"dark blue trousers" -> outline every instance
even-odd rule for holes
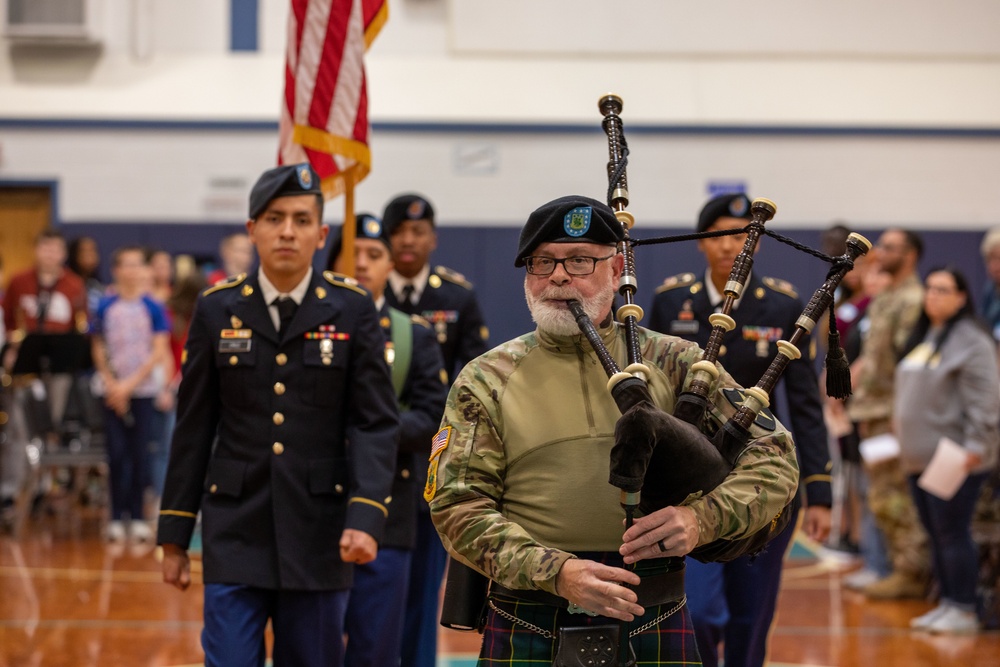
[[[700,563],[691,558],[686,559],[685,587],[694,624],[697,643],[704,667],[719,667],[719,643],[725,641],[725,667],[762,667],[766,657],[768,636],[775,611],[784,557],[796,527],[798,511],[796,509],[786,529],[769,543],[765,551],[754,559],[744,556],[728,563]]]
[[[392,548],[380,548],[376,560],[367,564],[354,567],[354,582],[351,590],[346,617],[346,631],[348,638],[345,663],[345,667],[396,667],[400,661],[403,627],[412,551]]]
[[[111,520],[121,521],[127,512],[130,519],[136,521],[144,521],[143,510],[144,491],[148,480],[148,465],[149,443],[151,438],[155,411],[152,398],[133,398],[126,420],[105,406],[105,434],[109,471],[109,483],[111,491]]]
[[[341,667],[344,657],[343,631],[349,591],[280,591],[256,588],[244,585],[206,584],[204,599],[204,626],[202,638],[206,667],[263,667],[265,663],[265,627],[270,618],[274,637],[272,667]]]
[[[439,623],[439,596],[447,559],[447,554],[431,521],[429,512],[422,509],[417,515],[417,544],[412,556],[411,573],[404,626],[402,660],[401,667],[435,667],[437,638]]]
[[[939,584],[941,599],[961,607],[968,611],[975,611],[979,566],[979,553],[971,532],[971,523],[981,488],[987,477],[987,473],[970,474],[952,498],[947,501],[930,494],[917,486],[918,475],[909,476],[908,480],[918,514],[930,538],[933,573]]]

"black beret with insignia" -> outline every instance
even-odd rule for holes
[[[410,193],[397,196],[387,204],[383,212],[382,221],[387,230],[387,234],[391,236],[401,223],[410,220],[428,220],[433,227],[435,223],[435,216],[433,207],[429,201],[421,195]]]
[[[751,219],[751,201],[744,193],[717,196],[705,204],[699,215],[696,230],[703,233],[719,219],[725,217]]]
[[[517,268],[525,265],[525,260],[540,244],[548,242],[570,242],[604,244],[616,244],[624,238],[624,230],[611,208],[597,200],[579,195],[572,195],[559,198],[543,205],[530,214],[521,232],[515,262]]]
[[[356,238],[376,240],[382,242],[391,253],[391,245],[383,224],[377,217],[369,213],[356,213]],[[342,250],[343,226],[334,231],[329,255],[330,259],[329,264],[331,268]]]
[[[284,165],[268,170],[261,175],[251,190],[249,201],[249,218],[254,219],[264,212],[271,201],[279,197],[313,194],[322,196],[320,177],[309,163],[301,163],[293,165]]]

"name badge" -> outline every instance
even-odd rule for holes
[[[699,322],[692,320],[676,320],[671,322],[669,333],[672,334],[696,334],[699,330]]]
[[[251,351],[252,345],[252,340],[248,338],[243,339],[223,339],[219,341],[219,353],[246,353]]]

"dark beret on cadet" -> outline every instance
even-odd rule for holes
[[[355,217],[356,221],[356,239],[370,239],[380,241],[391,251],[391,245],[383,223],[375,216],[368,213],[357,213]],[[329,255],[330,259],[329,264],[331,268],[336,259],[340,254],[343,242],[343,225],[335,230]]]
[[[254,219],[262,213],[273,199],[280,197],[313,194],[322,196],[321,183],[320,177],[309,163],[302,163],[293,165],[284,165],[268,170],[261,175],[251,190],[249,201],[249,218]]]
[[[744,193],[717,196],[706,203],[699,214],[696,230],[701,233],[711,227],[719,218],[726,217],[751,219],[751,201]]]
[[[421,195],[411,193],[397,196],[387,204],[383,212],[382,221],[390,237],[398,226],[405,221],[412,220],[428,220],[432,226],[435,225],[434,209],[430,202]]]
[[[623,228],[610,207],[594,199],[578,195],[571,195],[559,198],[543,205],[530,214],[521,232],[515,262],[517,268],[525,265],[525,257],[529,256],[540,244],[548,242],[577,242],[603,244],[617,243],[624,238]]]

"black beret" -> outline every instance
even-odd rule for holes
[[[428,220],[432,226],[435,224],[434,211],[433,207],[427,199],[420,195],[411,193],[397,196],[387,204],[383,212],[382,221],[387,230],[387,234],[391,236],[399,225],[405,221],[412,220]]]
[[[309,163],[279,166],[263,173],[252,188],[249,200],[249,218],[254,219],[264,211],[272,200],[279,197],[314,194],[322,196],[321,181],[319,176]]]
[[[624,230],[611,208],[599,201],[581,195],[572,195],[559,198],[543,205],[530,214],[521,232],[515,262],[517,268],[525,265],[524,258],[530,255],[540,244],[548,242],[575,242],[605,244],[617,243],[624,238]]]
[[[369,239],[381,241],[391,252],[391,245],[383,224],[377,217],[368,213],[357,213],[355,217],[356,221],[356,239]],[[329,268],[332,268],[334,263],[341,252],[343,241],[343,225],[334,231],[329,257]]]
[[[720,218],[725,217],[751,219],[751,201],[744,193],[718,195],[705,204],[699,215],[696,229],[699,233],[705,231],[710,227]]]

